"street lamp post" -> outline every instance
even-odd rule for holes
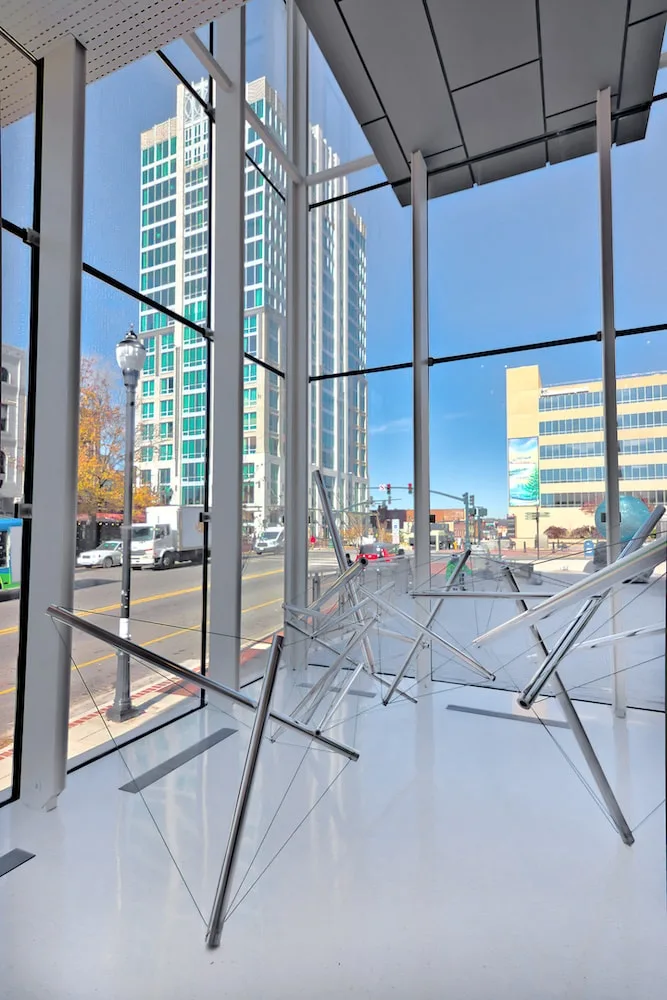
[[[119,637],[130,640],[131,540],[133,493],[133,479],[135,440],[135,420],[136,392],[140,373],[144,365],[146,350],[131,327],[126,336],[116,346],[116,360],[121,370],[126,391],[126,407],[123,522],[121,530],[122,546],[121,589],[119,628]],[[113,721],[122,722],[134,716],[130,690],[130,665],[128,652],[117,651],[117,672],[114,702],[108,712],[108,717]]]

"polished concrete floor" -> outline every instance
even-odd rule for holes
[[[0,855],[18,847],[36,856],[0,879],[0,994],[4,1000],[91,1000],[157,1000],[363,998],[482,1000],[622,1000],[656,1000],[667,995],[664,714],[632,710],[625,721],[613,720],[609,708],[582,703],[580,712],[637,836],[633,848],[624,846],[585,784],[589,778],[569,730],[480,712],[518,713],[509,693],[426,683],[418,706],[402,700],[383,709],[373,680],[360,676],[329,734],[359,748],[360,760],[352,764],[289,733],[264,742],[236,880],[240,886],[217,951],[206,950],[204,937],[248,740],[249,711],[208,708],[72,774],[55,812],[34,814],[17,803],[0,810]],[[204,752],[153,780],[138,794],[119,789],[224,727],[235,731]],[[308,676],[283,671],[276,697],[279,706],[291,704],[319,674],[312,667]],[[539,707],[544,722],[560,718],[551,701]]]

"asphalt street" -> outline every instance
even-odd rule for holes
[[[202,609],[202,567],[185,564],[166,571],[143,570],[132,574],[132,641],[155,649],[170,659],[196,668],[200,660]],[[242,647],[267,637],[282,624],[283,555],[250,556],[245,565],[242,580]],[[74,633],[71,716],[92,707],[91,696],[98,702],[106,702],[112,694],[115,682],[116,654],[104,643],[82,633]],[[20,597],[13,593],[0,602],[0,748],[11,740],[14,719]],[[77,570],[75,582],[75,609],[100,626],[115,632],[119,611],[120,567],[107,570]],[[150,685],[158,678],[148,666],[132,661],[132,686]],[[332,554],[313,552],[309,564],[311,570],[334,570]]]

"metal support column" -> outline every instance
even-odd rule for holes
[[[601,319],[602,355],[603,421],[604,430],[607,563],[611,564],[619,557],[621,549],[619,472],[616,384],[616,338],[614,304],[614,278],[611,149],[612,144],[611,89],[598,90],[596,109],[596,128],[599,178],[602,315]],[[620,718],[625,717],[627,705],[624,673],[618,671],[615,647],[610,648],[613,672],[612,704],[615,715]],[[615,617],[617,611],[615,595],[613,591],[610,597],[610,612]]]
[[[430,582],[430,459],[429,434],[430,406],[429,401],[429,367],[428,228],[428,184],[426,164],[420,151],[411,154],[412,243],[413,353],[414,539],[414,556],[413,589],[429,586]],[[417,653],[415,666],[418,693],[427,689],[430,672],[430,649],[424,648]],[[430,605],[422,611],[428,617]]]
[[[286,414],[285,475],[285,603],[303,607],[307,602],[309,462],[308,446],[310,417],[309,406],[308,255],[308,194],[305,180],[308,157],[308,30],[294,0],[287,0],[287,132],[289,157],[301,177],[301,181],[289,180],[287,204],[287,323],[285,368],[286,378],[284,406]],[[307,645],[299,634],[291,632],[286,620],[286,659],[292,667],[305,666]]]
[[[215,120],[213,150],[213,211],[212,313],[215,338],[209,361],[213,366],[211,420],[211,521],[212,556],[210,571],[210,620],[209,673],[215,680],[237,689],[239,685],[241,617],[241,526],[242,522],[243,300],[245,140],[245,7],[238,7],[225,14],[215,25],[214,42],[215,58],[231,76],[233,87],[231,91],[214,83]]]
[[[37,351],[34,382],[29,388],[34,430],[31,541],[29,574],[21,784],[21,799],[31,807],[51,809],[65,786],[71,667],[71,632],[56,628],[44,613],[53,602],[72,608],[74,601],[80,365],[80,346],[86,55],[84,47],[71,36],[61,39],[44,57],[39,284],[37,308]]]

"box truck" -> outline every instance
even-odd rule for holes
[[[146,508],[146,524],[132,524],[131,568],[148,568],[168,569],[180,562],[201,562],[204,556],[204,544],[203,523],[201,519],[203,506],[188,506],[167,505]]]

